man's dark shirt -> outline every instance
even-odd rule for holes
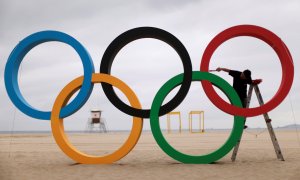
[[[233,78],[233,88],[235,89],[239,96],[242,101],[243,103],[243,101],[247,96],[247,84],[251,84],[252,82],[251,80],[247,79],[241,79],[240,77],[242,72],[233,70],[230,70],[229,73]]]

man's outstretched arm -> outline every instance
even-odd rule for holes
[[[221,72],[219,71],[229,72],[230,70],[230,69],[218,67],[216,70],[216,71]]]

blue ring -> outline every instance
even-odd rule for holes
[[[51,111],[41,111],[36,109],[27,103],[27,102],[23,97],[20,91],[17,78],[20,64],[25,56],[31,49],[40,44],[51,41],[56,41],[60,42],[65,43],[73,47],[79,55],[83,65],[84,71],[84,78],[82,86],[79,92],[72,102],[66,106],[62,108],[60,115],[61,119],[71,115],[80,109],[88,99],[91,93],[93,88],[93,84],[91,82],[92,75],[94,72],[94,66],[91,58],[88,52],[77,40],[70,36],[64,33],[56,31],[42,31],[33,34],[27,37],[20,42],[14,49],[11,53],[6,64],[5,71],[5,82],[6,90],[11,100],[18,109],[27,115],[34,118],[44,120],[50,120]]]

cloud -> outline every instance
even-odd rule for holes
[[[232,0],[224,2],[214,0],[210,1],[157,1],[144,0],[140,1],[91,1],[87,2],[79,1],[26,1],[6,0],[0,2],[0,60],[0,91],[1,105],[0,112],[3,116],[0,120],[0,131],[12,129],[14,107],[5,92],[3,74],[6,60],[14,47],[21,40],[32,33],[43,30],[59,30],[71,35],[84,45],[92,57],[96,72],[98,72],[102,56],[109,43],[120,34],[129,29],[142,26],[151,26],[160,28],[168,31],[174,35],[184,44],[190,55],[194,70],[199,70],[201,57],[207,45],[215,35],[229,27],[241,24],[253,24],[265,27],[278,35],[288,46],[294,59],[295,71],[295,79],[291,93],[294,109],[299,109],[298,101],[300,97],[296,92],[300,91],[299,74],[299,50],[300,38],[298,34],[300,30],[300,2],[296,0],[288,1],[238,1]],[[35,107],[50,110],[58,93],[70,81],[83,73],[81,63],[75,51],[70,47],[61,43],[53,42],[42,44],[31,50],[22,63],[22,70],[20,80],[20,88],[26,100]],[[136,93],[144,108],[149,108],[158,89],[168,80],[175,75],[182,72],[182,65],[178,56],[174,50],[164,43],[156,40],[143,39],[135,41],[122,49],[113,63],[112,74],[127,83]],[[254,77],[265,79],[260,87],[266,102],[273,97],[279,87],[281,75],[280,64],[278,58],[271,48],[261,41],[250,37],[231,39],[219,47],[212,58],[210,68],[221,66],[236,69],[248,68],[252,70]],[[104,115],[108,122],[111,129],[129,129],[131,117],[123,114],[113,106],[101,91],[101,87],[97,86],[87,104],[67,121],[69,129],[84,129],[89,109],[96,106],[105,110]],[[187,116],[189,109],[205,109],[207,121],[214,122],[209,124],[208,128],[220,128],[232,126],[225,121],[218,121],[224,117],[231,118],[210,104],[210,105],[200,86],[190,90],[188,97],[177,109]],[[40,130],[49,129],[49,123],[31,118],[17,111],[16,130]],[[287,98],[280,106],[271,112],[271,116],[277,117],[273,120],[274,126],[292,123],[290,119],[284,118],[278,114],[285,114],[292,109]],[[264,122],[258,120],[251,124],[256,127],[265,127]],[[232,79],[224,73],[217,74],[231,83]],[[149,128],[149,121],[145,119],[145,129]],[[200,97],[193,93],[199,89]],[[300,113],[295,110],[297,118]],[[123,100],[127,99],[120,94]],[[253,105],[257,105],[256,101]]]

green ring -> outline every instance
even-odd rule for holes
[[[234,116],[234,121],[233,128],[229,137],[225,143],[218,149],[213,152],[208,154],[195,156],[182,153],[173,148],[166,140],[163,135],[160,128],[159,120],[159,116],[158,116],[161,105],[168,94],[176,87],[182,83],[183,79],[183,74],[179,74],[168,81],[160,88],[154,99],[151,107],[150,118],[151,131],[156,141],[162,150],[167,154],[174,159],[183,163],[200,164],[206,164],[214,162],[220,159],[226,155],[236,145],[242,134],[245,118],[241,116]],[[223,91],[233,105],[240,107],[242,107],[241,101],[236,92],[231,85],[221,78],[213,74],[207,72],[193,71],[192,77],[192,81],[197,81],[206,80],[210,81],[213,85],[217,86],[222,91]]]

